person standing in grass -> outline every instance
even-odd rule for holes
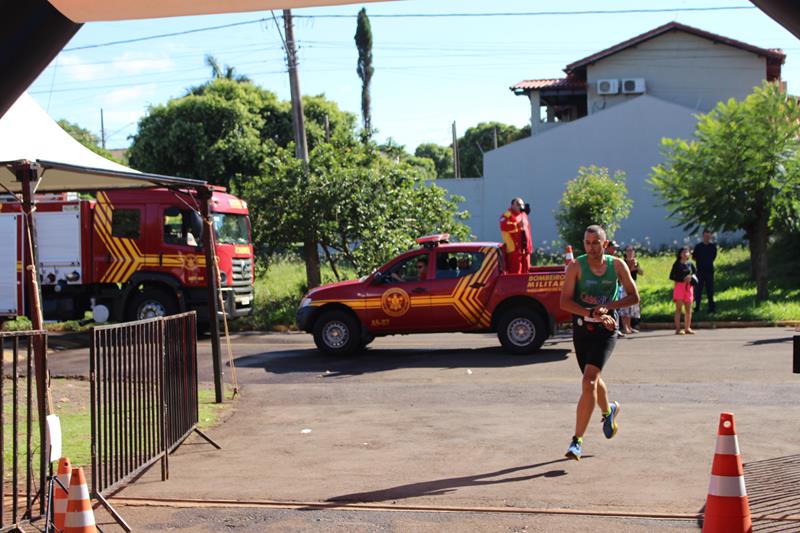
[[[702,237],[702,241],[695,246],[691,256],[697,264],[697,271],[698,283],[696,289],[696,297],[695,312],[700,311],[703,290],[705,286],[708,300],[708,313],[712,314],[715,313],[714,291],[714,264],[717,254],[717,244],[711,241],[713,234],[707,227],[703,232]]]
[[[690,251],[688,247],[682,247],[677,251],[676,258],[671,270],[669,278],[675,283],[673,293],[673,299],[675,306],[674,322],[676,335],[692,334],[696,333],[691,329],[692,309],[694,294],[693,284],[696,280],[696,267],[689,259],[690,255]],[[680,328],[681,309],[684,313],[685,330]]]
[[[639,332],[633,324],[633,320],[638,320],[640,317],[640,304],[634,304],[629,307],[620,309],[619,312],[622,323],[621,329],[624,334],[630,334]],[[644,272],[635,256],[635,250],[632,245],[628,245],[625,249],[624,256],[624,260],[631,273],[632,279],[636,282],[638,274],[643,276]],[[620,298],[623,298],[626,294],[623,287],[621,287]]]

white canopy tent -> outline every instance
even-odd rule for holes
[[[40,166],[37,192],[58,191],[78,191],[114,188],[151,187],[155,185],[193,187],[205,185],[203,181],[143,173],[107,159],[95,153],[75,140],[54,121],[27,93],[23,93],[0,120],[0,193],[7,191],[18,193],[22,191],[16,169],[31,163]]]

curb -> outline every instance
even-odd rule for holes
[[[761,327],[765,328],[770,327],[785,327],[800,328],[800,321],[791,321],[704,321],[692,323],[693,328],[704,329],[748,328]],[[674,323],[670,322],[640,322],[641,329],[655,330],[670,329],[674,329]]]

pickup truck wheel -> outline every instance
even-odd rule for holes
[[[316,346],[319,350],[328,355],[344,356],[353,354],[361,348],[361,335],[359,322],[349,313],[334,310],[323,313],[315,322],[313,335]]]
[[[538,312],[525,307],[515,307],[503,313],[498,322],[498,337],[505,350],[513,354],[522,355],[534,353],[540,349],[548,335],[545,321]]]
[[[178,311],[178,306],[176,298],[165,290],[152,288],[145,288],[143,291],[133,296],[128,306],[126,317],[129,320],[142,320],[157,317],[175,315]]]

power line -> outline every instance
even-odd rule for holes
[[[754,6],[719,6],[715,7],[677,8],[652,8],[630,9],[604,10],[560,11],[514,12],[463,13],[422,13],[400,14],[370,14],[369,18],[453,18],[476,17],[498,17],[521,16],[557,16],[582,15],[629,14],[664,13],[738,10],[747,10],[758,9]],[[327,18],[356,18],[358,15],[342,14],[325,14],[321,15],[299,15],[294,18],[322,19]]]
[[[717,6],[715,7],[654,8],[603,10],[563,11],[511,12],[457,13],[418,13],[370,14],[370,18],[464,18],[487,17],[520,17],[543,16],[574,16],[597,15],[694,12],[706,12],[756,10],[756,6]],[[181,36],[200,32],[211,31],[268,22],[268,18],[261,18],[222,25],[203,27],[180,31],[123,40],[79,46],[64,49],[64,52],[69,52],[117,45],[134,43],[163,38]],[[296,19],[330,19],[357,18],[357,15],[345,14],[321,14],[319,15],[295,15]]]

